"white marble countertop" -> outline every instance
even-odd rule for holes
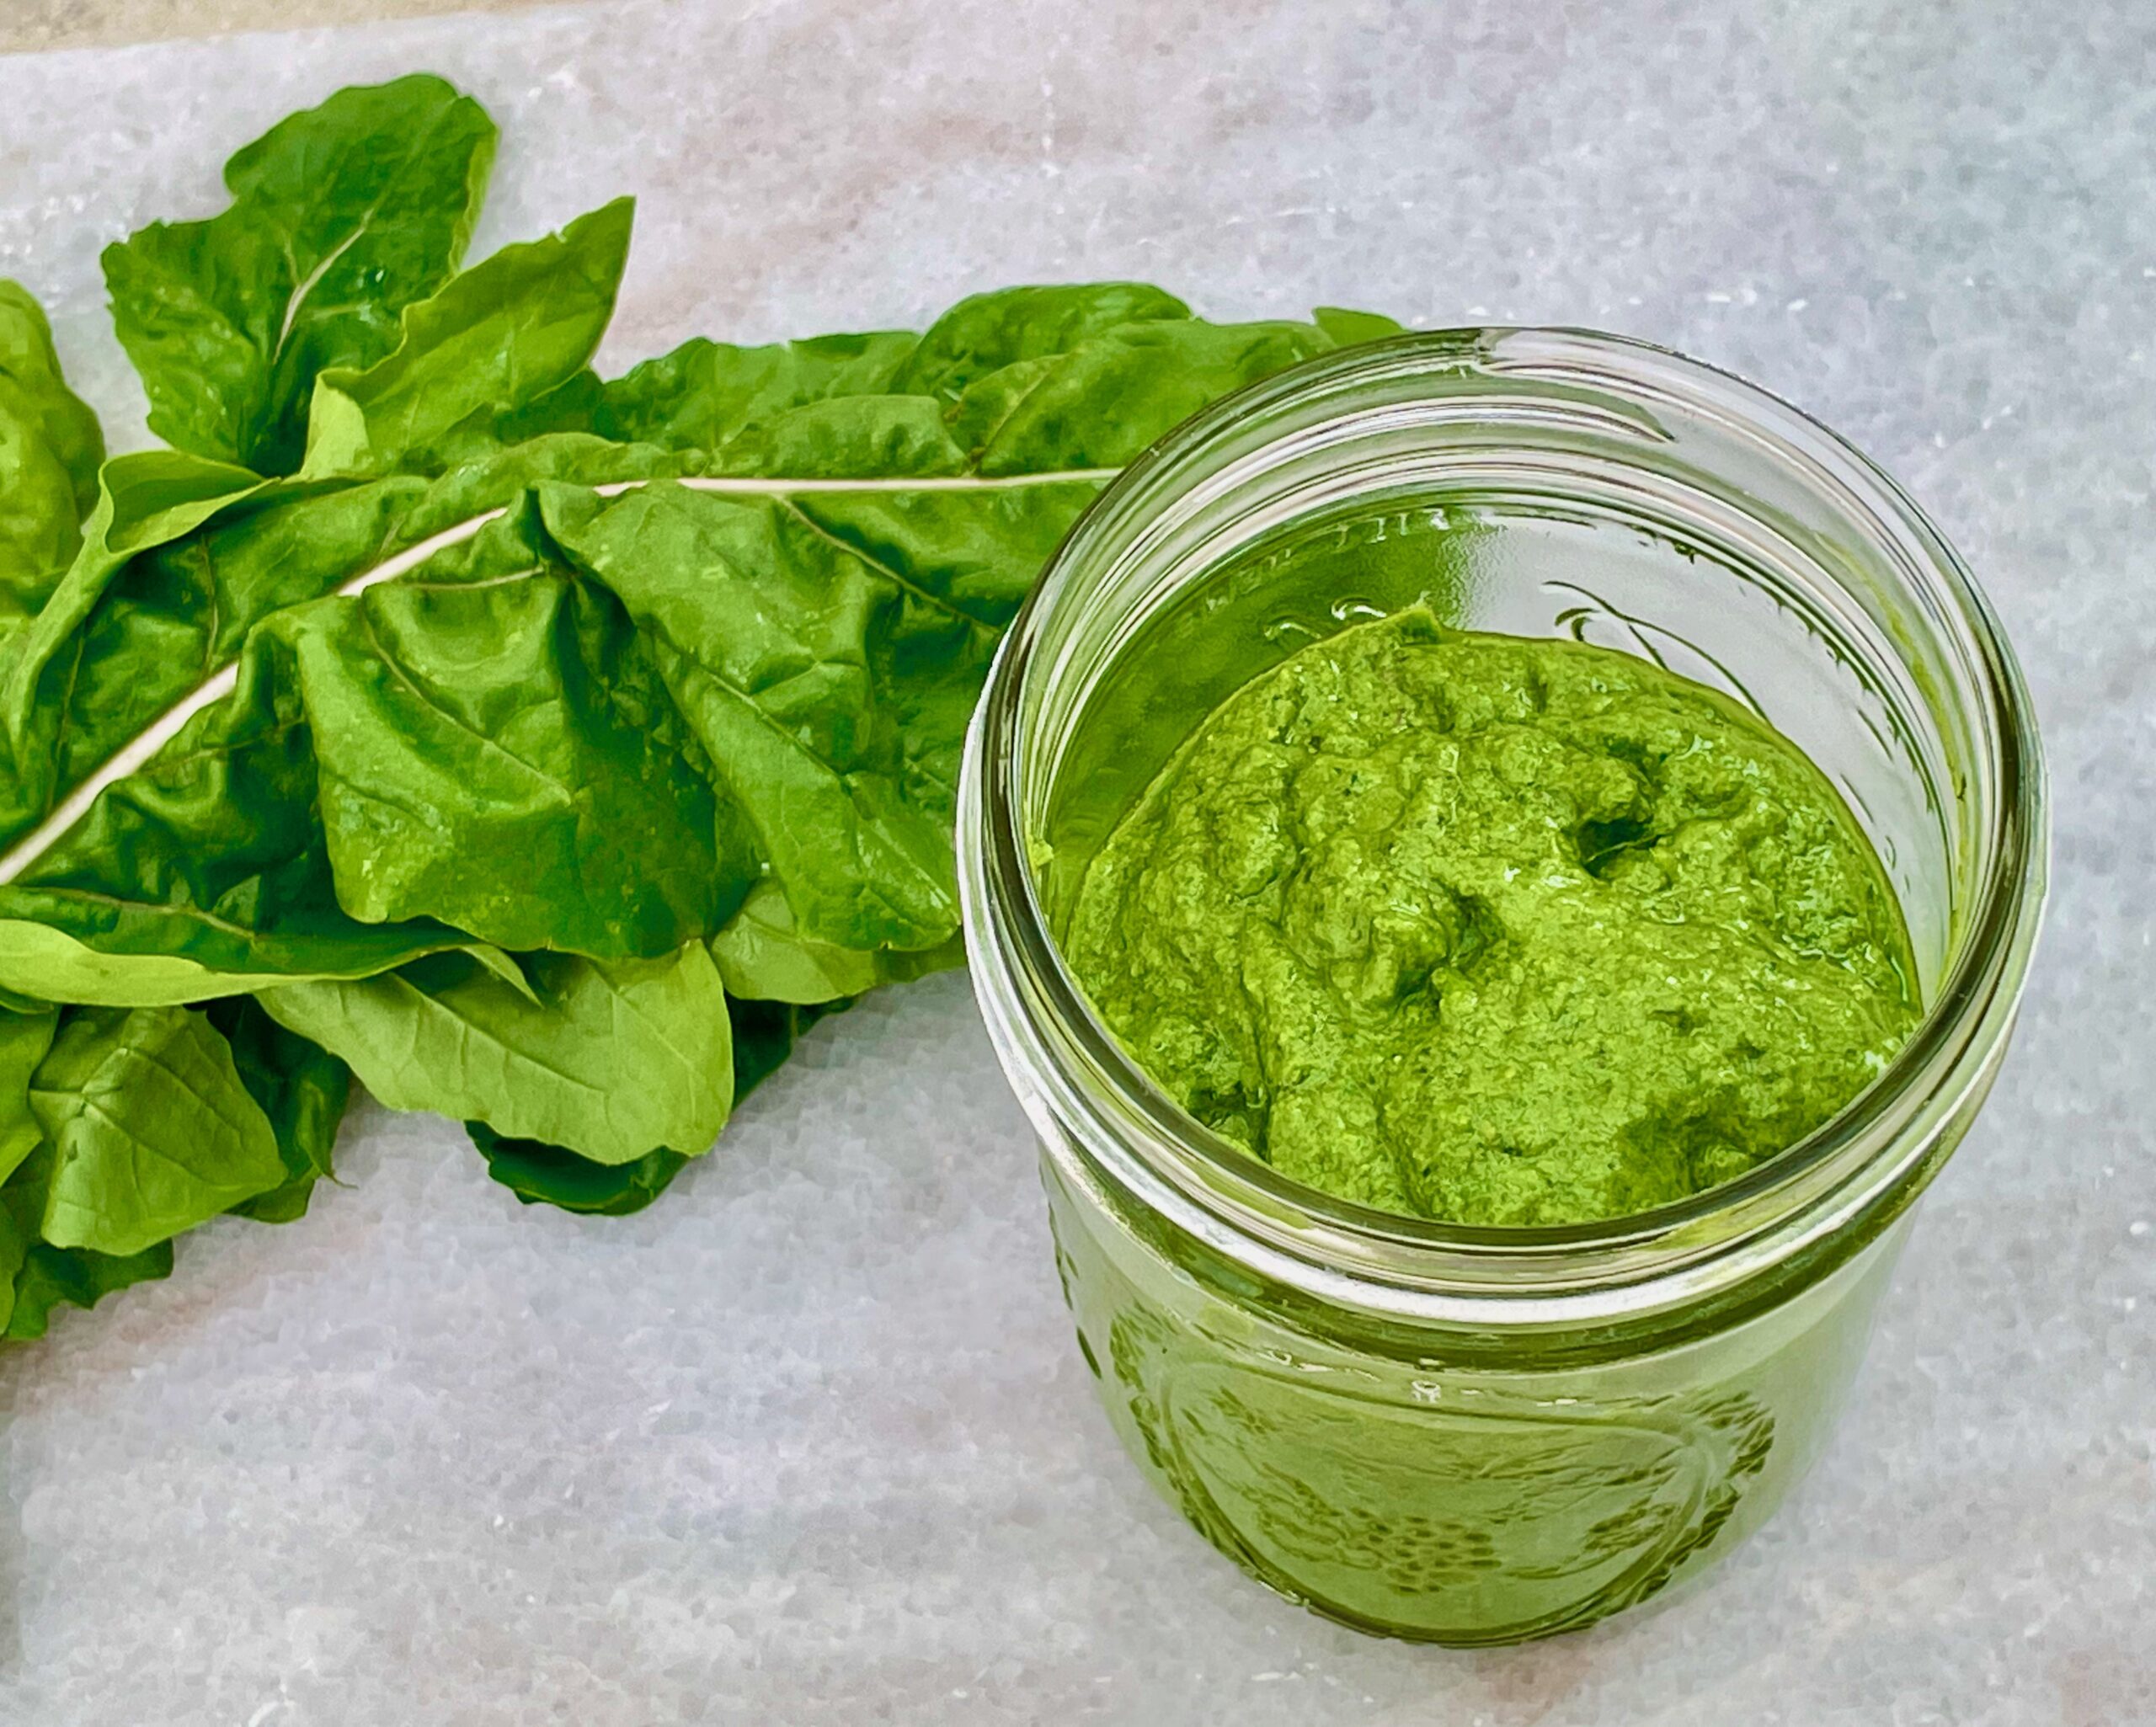
[[[1024,280],[1145,276],[1225,317],[1365,303],[1417,322],[1559,321],[1634,331],[1743,371],[1844,429],[1902,477],[1967,552],[2008,620],[2041,706],[2056,792],[2056,897],[2018,1043],[1991,1106],[1929,1199],[1853,1410],[1812,1481],[1710,1587],[1674,1606],[1526,1650],[1465,1655],[1364,1639],[1264,1595],[1186,1531],[1118,1453],[1068,1339],[1027,1140],[959,978],[895,992],[829,1027],[660,1206],[619,1223],[520,1209],[444,1123],[358,1107],[343,1149],[352,1183],[291,1229],[221,1224],[184,1244],[179,1270],[0,1362],[0,1720],[69,1727],[717,1723],[1692,1723],[2124,1724],[2156,1720],[2156,18],[2145,3],[1406,3],[1162,0],[732,0],[557,8],[0,59],[0,266],[48,299],[68,363],[127,444],[141,405],[103,317],[97,249],[147,218],[207,213],[229,149],[339,83],[431,67],[482,96],[506,135],[479,250],[633,190],[640,232],[608,360],[626,363],[695,332],[753,338],[919,321],[965,291]]]

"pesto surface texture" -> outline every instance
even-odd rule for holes
[[[1822,1124],[1878,1074],[1919,1016],[1900,911],[1871,847],[1823,775],[1788,741],[1733,701],[1652,664],[1595,645],[1450,631],[1419,610],[1351,628],[1301,651],[1241,689],[1203,720],[1091,860],[1064,935],[1070,964],[1104,1019],[1139,1063],[1189,1112],[1292,1179],[1374,1207],[1478,1225],[1549,1225],[1620,1216],[1674,1201],[1735,1176]]]

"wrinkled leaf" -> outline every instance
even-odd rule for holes
[[[402,512],[425,488],[416,478],[329,490],[283,481],[264,488],[234,471],[183,458],[164,460],[195,466],[191,477],[207,494],[125,536],[102,568],[85,555],[29,633],[45,662],[20,749],[47,752],[46,796],[60,797],[126,746],[169,708],[232,663],[251,626],[275,610],[330,590],[346,574],[377,560]],[[108,466],[108,484],[131,472],[139,458],[121,457]]]
[[[326,369],[371,366],[396,344],[398,312],[449,280],[470,237],[494,155],[497,131],[480,106],[437,77],[417,74],[378,86],[345,88],[317,108],[291,116],[231,158],[224,173],[233,205],[209,221],[153,225],[107,248],[104,259],[117,331],[152,400],[151,429],[179,449],[277,474],[296,468],[305,445],[307,416],[316,376]]]
[[[45,314],[34,298],[17,283],[0,280],[0,615],[30,616],[38,610],[81,545],[80,524],[97,502],[97,472],[104,454],[104,439],[95,414],[66,386]]]
[[[40,1234],[49,1244],[122,1256],[135,1255],[285,1181],[286,1170],[271,1124],[239,1079],[229,1045],[201,1013],[165,1009],[78,1009],[65,1021],[31,1084],[31,1106],[55,1154]]]
[[[290,1222],[305,1214],[316,1180],[334,1177],[332,1161],[335,1138],[349,1099],[350,1074],[343,1062],[274,1021],[253,999],[236,997],[215,1003],[205,1010],[214,1026],[227,1038],[240,1080],[270,1122],[286,1176],[282,1184],[234,1207],[239,1215],[265,1223]]]
[[[1097,338],[1135,324],[1193,322],[1187,305],[1157,287],[1139,283],[1108,282],[1017,287],[975,295],[962,301],[937,319],[894,375],[891,391],[955,401],[976,381],[1013,365],[1066,354]]]
[[[958,664],[969,680],[985,667],[995,632],[933,595],[918,596],[782,501],[711,496],[661,483],[608,503],[548,491],[549,529],[580,565],[609,584],[651,639],[657,668],[726,790],[745,815],[806,935],[838,946],[915,949],[938,946],[957,928],[947,788],[913,782],[900,727],[909,692],[894,687],[905,675],[883,653],[914,602],[940,604],[959,636]],[[923,667],[917,681],[925,685],[952,676],[948,658]]]
[[[722,857],[713,791],[643,642],[611,596],[544,570],[528,569],[479,581],[398,583],[279,619],[316,749],[319,808],[340,905],[367,924],[432,918],[510,949],[552,948],[606,958],[668,954],[723,921],[757,870],[744,845]]]
[[[43,1143],[0,1191],[0,1325],[8,1340],[30,1340],[45,1335],[51,1309],[65,1302],[88,1309],[109,1293],[137,1282],[169,1276],[174,1255],[171,1241],[164,1239],[134,1255],[112,1255],[83,1248],[56,1247],[36,1239],[43,1218],[54,1156],[51,1146]]]
[[[259,637],[244,659],[235,697],[200,713],[154,761],[118,783],[11,886],[0,887],[0,986],[67,1000],[151,1005],[229,994],[294,978],[366,976],[428,953],[476,945],[463,933],[429,919],[373,925],[354,919],[339,904],[318,810],[318,781],[311,731],[280,643]]]
[[[899,368],[914,352],[918,339],[910,332],[882,332],[854,335],[835,335],[752,348],[697,338],[606,385],[595,417],[595,429],[607,439],[645,442],[675,450],[720,452],[747,428],[816,401],[890,393]]]
[[[859,995],[883,983],[908,981],[966,962],[963,942],[956,936],[942,946],[917,952],[864,951],[817,941],[800,934],[784,895],[775,882],[766,882],[753,891],[741,909],[711,942],[712,957],[730,997],[810,1005]]]
[[[574,379],[585,369],[611,317],[624,264],[635,205],[625,197],[577,219],[556,236],[506,248],[451,280],[439,293],[406,309],[398,346],[366,370],[337,367],[320,375],[312,406],[304,472],[312,474],[381,473],[392,468],[434,473],[495,448],[501,440],[502,423]]]
[[[723,1128],[734,1097],[731,1043],[723,988],[701,941],[664,959],[604,963],[553,955],[532,955],[526,962],[540,1000],[532,1002],[462,957],[442,957],[361,983],[305,984],[266,992],[260,999],[275,1019],[343,1058],[377,1099],[396,1109],[423,1109],[488,1124],[505,1138],[543,1140],[605,1164],[632,1163],[656,1147],[701,1154]]]
[[[548,480],[587,487],[697,472],[700,464],[691,454],[647,443],[617,443],[583,432],[552,433],[473,457],[435,479],[399,521],[396,538],[400,550],[454,529],[490,510],[521,511],[532,488]],[[526,541],[536,558],[543,548]],[[430,559],[430,573],[444,567]]]

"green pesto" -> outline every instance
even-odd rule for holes
[[[1677,1200],[1733,1177],[1825,1122],[1877,1075],[1918,1018],[1902,915],[1875,854],[1823,775],[1789,742],[1732,700],[1647,662],[1583,643],[1448,631],[1419,610],[1352,628],[1301,651],[1235,692],[1201,722],[1091,860],[1065,934],[1070,962],[1107,1024],[1162,1087],[1193,1114],[1289,1177],[1364,1205],[1473,1224],[1547,1226],[1624,1215]]]

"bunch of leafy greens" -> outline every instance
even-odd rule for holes
[[[40,1335],[50,1310],[169,1270],[173,1237],[221,1213],[296,1218],[330,1159],[353,1075],[386,1104],[464,1119],[494,1175],[528,1200],[610,1214],[649,1203],[815,1019],[878,985],[961,962],[951,834],[961,735],[995,643],[1048,555],[1107,477],[1196,408],[1290,363],[1396,328],[1370,315],[1321,312],[1312,323],[1209,324],[1160,290],[1129,284],[1017,289],[964,301],[931,328],[744,348],[700,338],[608,382],[590,369],[623,273],[632,211],[626,199],[462,269],[496,141],[483,109],[435,77],[344,91],[277,125],[227,164],[231,207],[209,221],[151,226],[104,254],[115,319],[167,447],[105,460],[96,421],[65,386],[37,305],[0,284],[0,1323],[12,1337]]]

